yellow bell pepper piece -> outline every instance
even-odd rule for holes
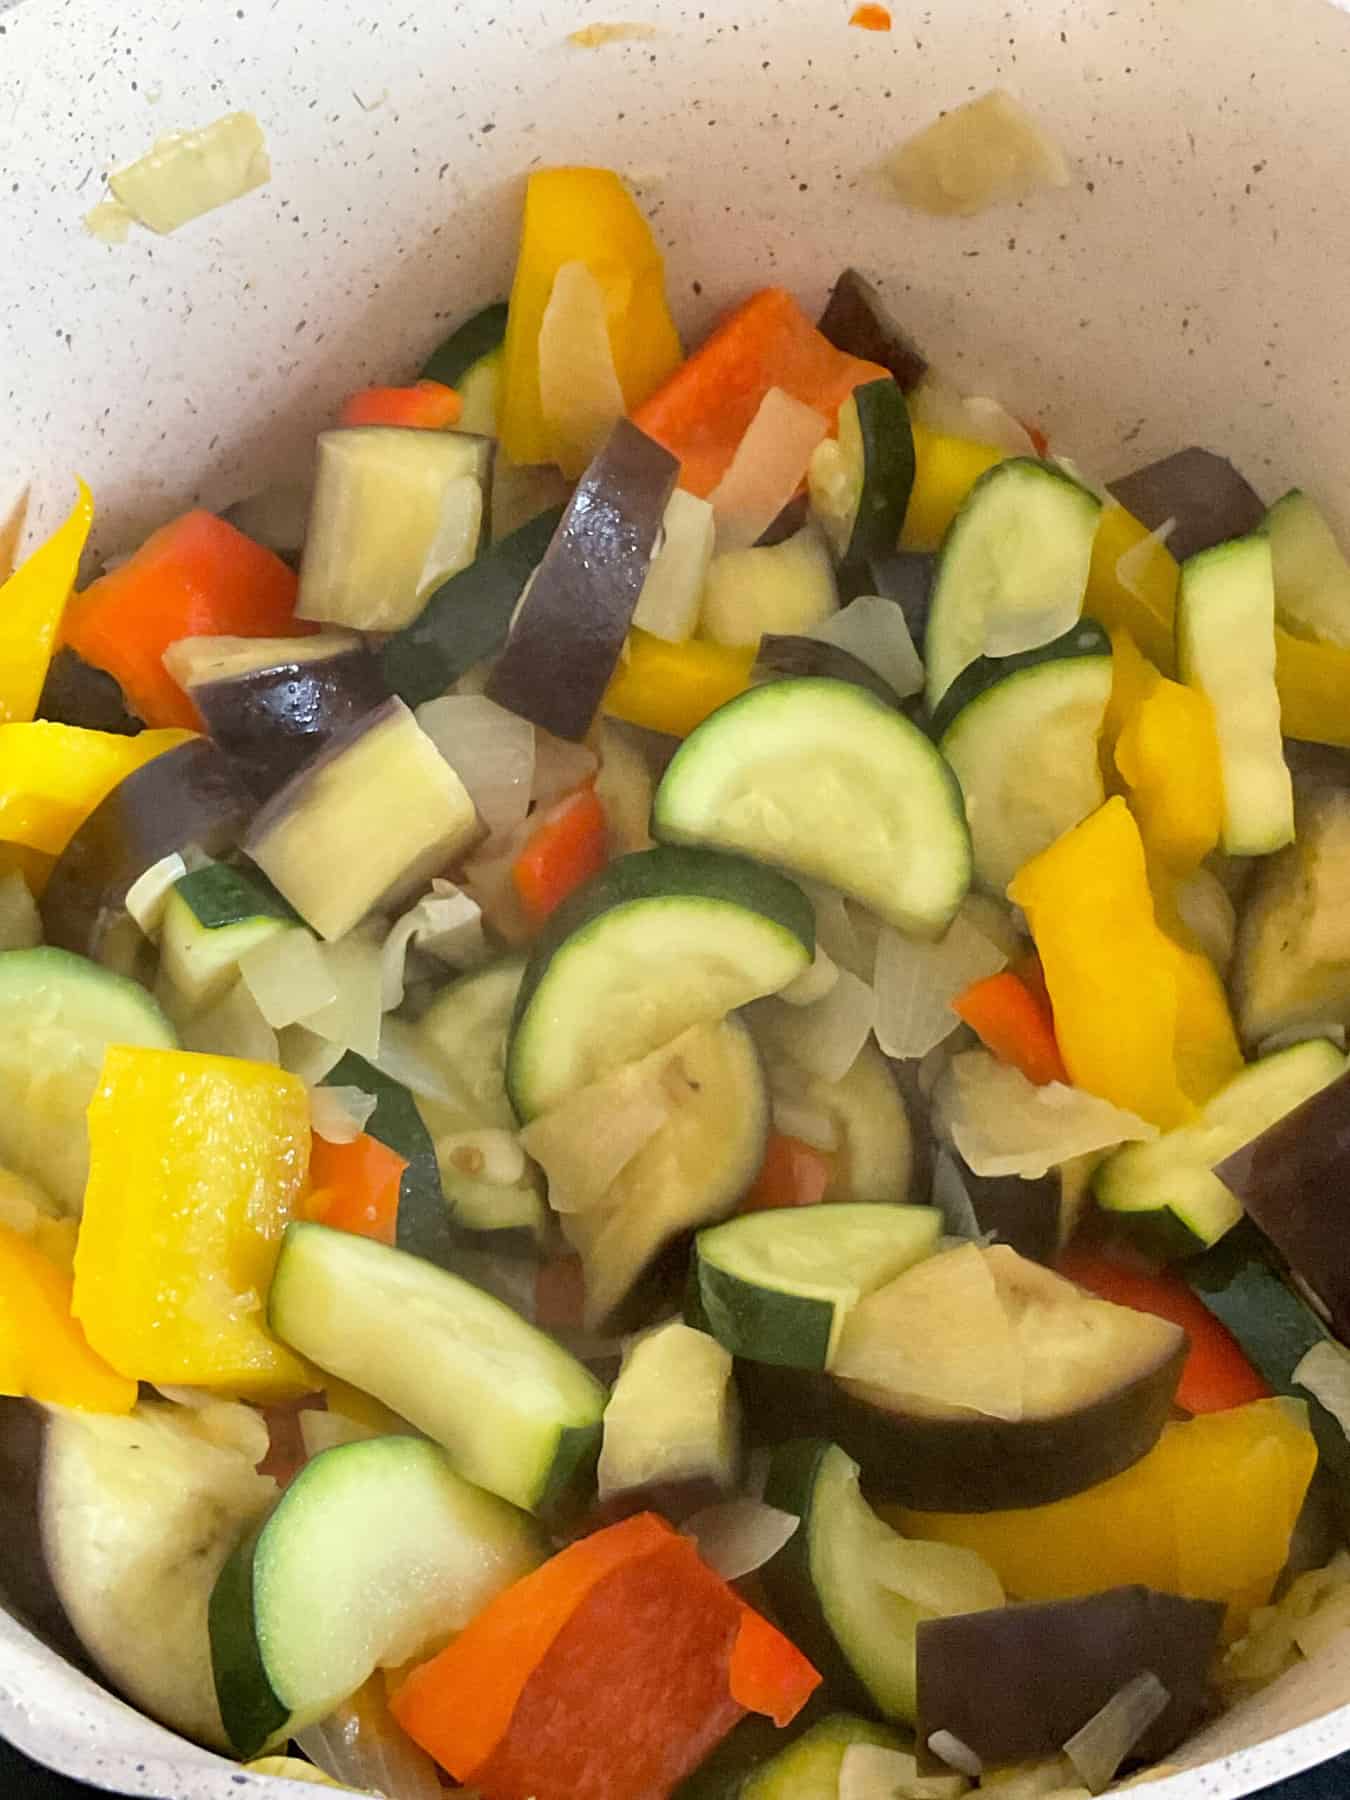
[[[0,583],[8,581],[16,565],[18,551],[26,521],[30,491],[25,487],[11,507],[8,515],[0,519]]]
[[[0,587],[0,721],[29,721],[34,719],[63,611],[74,587],[79,563],[93,522],[94,504],[88,487],[77,477],[77,500],[68,518]]]
[[[1314,642],[1295,637],[1277,625],[1275,630],[1276,680],[1281,706],[1281,722],[1284,735],[1350,749],[1350,650],[1331,644]]]
[[[75,1220],[61,1215],[44,1191],[27,1177],[7,1169],[0,1169],[0,1224],[33,1244],[49,1261],[68,1275],[72,1274],[78,1227]]]
[[[1116,764],[1116,746],[1122,732],[1159,677],[1157,669],[1141,652],[1129,632],[1116,627],[1111,632],[1113,682],[1099,741],[1099,750],[1104,782],[1108,794],[1128,792]]]
[[[980,476],[1005,458],[1005,452],[996,447],[933,432],[916,423],[913,428],[915,459],[915,475],[900,540],[901,548],[917,551],[937,551],[953,519]]]
[[[727,647],[699,639],[675,644],[637,629],[630,633],[624,657],[611,680],[602,709],[611,716],[637,726],[683,738],[716,709],[748,688],[756,653],[754,647]]]
[[[232,1058],[129,1046],[110,1047],[89,1112],[90,1172],[75,1263],[74,1310],[93,1346],[126,1376],[151,1382],[205,1387],[260,1398],[292,1397],[317,1387],[301,1361],[265,1328],[265,1306],[281,1237],[306,1183],[310,1135],[309,1097],[301,1079],[268,1065]]]
[[[1228,1636],[1239,1635],[1252,1610],[1266,1603],[1287,1557],[1290,1537],[1317,1462],[1317,1450],[1302,1402],[1274,1398],[1168,1425],[1154,1449],[1128,1471],[1079,1494],[1043,1507],[979,1514],[924,1513],[889,1507],[882,1512],[907,1537],[938,1541],[974,1550],[994,1568],[1012,1598],[1029,1601],[1071,1598],[1134,1583],[1228,1606]]]
[[[8,1224],[0,1224],[0,1393],[93,1412],[129,1414],[137,1399],[137,1383],[114,1370],[91,1348],[71,1312],[72,1282],[70,1274],[57,1266],[35,1242]]]
[[[1115,797],[1020,870],[1008,889],[1008,897],[1025,912],[1044,970],[1062,1056],[1073,1083],[1165,1129],[1186,1121],[1194,1110],[1180,1084],[1177,1071],[1178,993],[1177,948],[1158,927],[1142,842],[1135,822],[1122,798]]]
[[[1141,567],[1133,571],[1127,587],[1118,574],[1119,560],[1151,535],[1147,527],[1122,506],[1110,503],[1103,509],[1094,543],[1084,610],[1114,634],[1118,629],[1130,633],[1143,651],[1163,673],[1171,674],[1175,661],[1173,618],[1180,571],[1177,561],[1163,543],[1157,542]]]
[[[1217,732],[1212,705],[1204,693],[1158,676],[1127,718],[1116,743],[1115,757],[1150,860],[1178,873],[1191,873],[1218,846],[1223,824],[1223,785]]]
[[[13,846],[58,857],[81,824],[116,785],[152,759],[192,739],[195,734],[179,728],[151,729],[129,737],[46,721],[0,724],[0,847]]]
[[[538,354],[539,333],[557,273],[567,263],[582,262],[603,290],[614,367],[629,413],[647,399],[681,361],[681,345],[665,299],[663,259],[647,223],[621,178],[610,170],[566,166],[537,172],[528,179],[521,237],[504,344],[499,416],[501,444],[511,461],[520,465],[555,462],[559,448],[546,424],[540,401]]]

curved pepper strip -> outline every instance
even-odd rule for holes
[[[1157,542],[1143,566],[1132,574],[1128,587],[1117,572],[1120,559],[1152,535],[1147,527],[1123,506],[1111,503],[1102,510],[1094,545],[1083,610],[1113,633],[1127,631],[1158,669],[1170,675],[1175,665],[1173,621],[1181,568],[1164,543]]]
[[[1003,450],[971,440],[936,433],[917,423],[912,426],[915,458],[915,474],[900,540],[901,548],[912,551],[932,552],[938,550],[949,526],[977,480],[1007,455]]]
[[[1350,650],[1326,643],[1316,643],[1297,638],[1277,625],[1275,631],[1277,689],[1280,697],[1282,730],[1286,736],[1350,749]]]
[[[79,565],[94,518],[94,501],[86,484],[76,477],[77,499],[65,522],[0,585],[0,722],[27,722],[35,717],[65,607],[73,590]]]
[[[1213,706],[1202,692],[1156,675],[1124,722],[1115,746],[1115,759],[1150,860],[1180,874],[1191,874],[1219,843],[1223,821],[1223,783]]]
[[[0,1393],[93,1412],[127,1415],[137,1401],[137,1383],[119,1373],[91,1349],[71,1312],[73,1280],[37,1244],[10,1226],[0,1224]]]
[[[715,710],[747,689],[756,654],[755,647],[727,647],[697,639],[675,644],[637,629],[630,633],[624,655],[610,683],[602,704],[604,713],[631,724],[683,738]]]

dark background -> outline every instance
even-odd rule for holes
[[[95,1790],[48,1775],[21,1757],[0,1740],[0,1794],[11,1800],[98,1800]],[[1344,1757],[1304,1776],[1265,1791],[1264,1800],[1345,1800],[1350,1793],[1350,1757]],[[174,1800],[174,1796],[166,1795],[162,1800]]]

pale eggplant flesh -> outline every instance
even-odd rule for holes
[[[620,657],[638,599],[660,537],[664,513],[679,472],[678,459],[625,418],[620,420],[582,477],[541,562],[486,691],[488,698],[564,739],[581,742],[590,729]]]
[[[1111,495],[1151,531],[1159,530],[1169,519],[1176,520],[1167,547],[1179,562],[1222,542],[1258,531],[1268,512],[1265,503],[1232,463],[1213,452],[1193,445],[1108,484]]]

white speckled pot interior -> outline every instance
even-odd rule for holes
[[[0,0],[0,511],[30,481],[37,526],[67,507],[75,470],[94,486],[99,548],[117,549],[191,499],[220,506],[294,466],[343,391],[411,369],[452,320],[505,291],[523,172],[546,162],[606,162],[628,173],[666,246],[676,311],[693,334],[729,299],[770,277],[815,302],[848,261],[879,277],[902,319],[955,380],[1043,423],[1059,446],[1106,476],[1192,441],[1224,449],[1270,497],[1298,479],[1350,527],[1350,310],[1343,297],[1350,266],[1350,17],[1320,0],[894,0],[890,35],[848,29],[849,0],[386,0]],[[118,1792],[196,1800],[314,1790],[262,1785],[140,1719],[0,1613],[0,1731],[41,1761]],[[937,110],[1000,83],[1014,90],[1055,128],[1075,164],[1071,189],[972,221],[926,221],[899,210],[867,179],[870,161]],[[248,108],[264,123],[275,169],[268,187],[164,240],[138,231],[123,248],[99,244],[81,226],[108,169],[141,153],[159,133]],[[1350,1644],[1343,1643],[1192,1743],[1150,1792],[1165,1800],[1244,1796],[1350,1746]],[[566,43],[574,28],[627,14],[658,27],[652,38],[586,52]]]

